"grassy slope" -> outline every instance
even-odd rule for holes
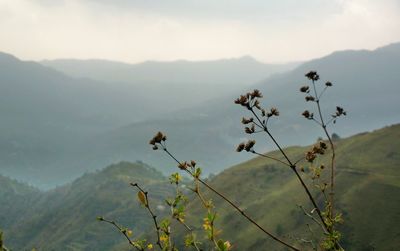
[[[24,206],[27,210],[18,211],[16,202],[14,211],[2,208],[6,204],[0,204],[1,215],[14,215],[15,222],[11,228],[6,229],[6,243],[15,250],[29,250],[33,247],[43,250],[108,250],[126,250],[125,239],[109,225],[94,221],[98,214],[117,220],[127,226],[132,226],[135,233],[145,232],[150,233],[151,219],[145,210],[137,205],[135,192],[128,186],[128,182],[139,182],[149,191],[154,206],[160,204],[172,187],[160,173],[142,164],[126,162],[111,166],[99,172],[85,175],[68,186],[64,186],[43,194],[27,186],[14,191],[23,191],[25,198],[34,198]],[[344,244],[348,250],[371,250],[373,246],[378,250],[395,250],[400,242],[400,198],[400,172],[398,168],[400,163],[400,124],[369,133],[356,135],[336,142],[338,149],[337,204],[345,215],[344,234]],[[212,182],[217,188],[225,193],[265,227],[274,233],[278,233],[290,242],[296,243],[289,235],[307,236],[304,225],[311,222],[302,215],[296,204],[300,204],[310,207],[302,189],[291,171],[287,168],[263,158],[255,158],[249,161],[230,168],[215,177]],[[218,198],[213,198],[220,214],[218,225],[222,227],[224,237],[235,245],[235,250],[284,250],[263,235]],[[286,152],[294,159],[301,157],[308,148],[298,147],[289,147]],[[203,213],[197,200],[190,205],[192,215],[201,220]],[[327,155],[319,161],[327,163]],[[4,218],[0,222],[4,226]],[[280,156],[275,151],[273,155]]]
[[[32,205],[30,211],[20,216],[21,220],[5,231],[7,244],[15,250],[30,250],[34,247],[39,250],[126,250],[127,246],[123,237],[110,225],[96,221],[96,217],[101,215],[109,219],[115,220],[121,224],[131,228],[137,234],[147,230],[151,225],[151,219],[145,210],[138,205],[136,198],[136,191],[129,186],[129,182],[137,182],[150,191],[150,197],[154,205],[161,204],[169,189],[167,179],[159,172],[143,164],[122,162],[95,173],[87,174],[70,184],[45,193]]]
[[[41,195],[40,191],[28,185],[11,179],[0,175],[0,229],[4,228],[8,228],[15,223],[15,221],[19,219],[20,215],[25,214],[27,211],[31,203],[32,203]]]
[[[344,234],[343,245],[349,250],[372,250],[372,246],[379,250],[393,250],[400,245],[400,196],[400,124],[369,133],[356,135],[336,142],[338,151],[337,172],[337,204],[344,215],[345,223],[342,227]],[[265,227],[274,233],[278,233],[292,243],[296,243],[292,236],[305,237],[309,235],[305,226],[306,222],[312,224],[309,219],[305,218],[295,204],[300,204],[310,208],[310,204],[291,170],[264,158],[256,158],[233,167],[216,176],[212,183],[218,190],[223,191]],[[245,221],[241,217],[218,198],[214,198],[220,213],[220,224],[223,230],[223,236],[233,242],[237,250],[285,250],[262,234],[259,230]],[[294,159],[298,159],[308,148],[292,147],[285,150]],[[320,163],[329,163],[329,155],[319,159]],[[196,213],[201,213],[195,204],[192,210]],[[279,156],[275,151],[272,155]]]

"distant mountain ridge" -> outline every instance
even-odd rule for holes
[[[171,149],[180,153],[183,158],[195,159],[203,166],[206,173],[218,172],[231,165],[246,160],[247,156],[234,153],[235,145],[247,137],[240,123],[241,117],[247,115],[241,108],[233,104],[233,100],[246,91],[258,88],[263,92],[265,107],[276,106],[282,114],[279,118],[271,121],[271,128],[282,145],[305,145],[322,135],[314,130],[314,126],[300,116],[301,112],[310,107],[298,90],[306,81],[304,74],[311,70],[317,70],[323,81],[331,81],[334,86],[324,94],[322,105],[327,116],[334,111],[336,105],[344,106],[349,115],[331,130],[343,136],[400,122],[398,93],[400,93],[400,73],[397,68],[400,63],[399,43],[369,51],[342,51],[304,63],[285,73],[277,73],[263,81],[235,89],[226,87],[227,83],[219,90],[204,86],[194,90],[187,84],[166,82],[154,89],[155,85],[146,85],[143,90],[131,83],[113,82],[102,82],[89,79],[74,78],[34,62],[24,62],[7,55],[0,56],[0,114],[3,118],[0,128],[0,173],[49,188],[77,177],[86,171],[123,160],[132,161],[141,160],[168,173],[172,168],[163,158],[155,157],[147,142],[157,130],[164,131],[170,138]],[[218,96],[213,98],[204,94],[201,90]],[[272,145],[266,145],[263,150],[271,150]],[[184,84],[187,92],[179,92]],[[252,59],[242,59],[243,62],[252,62]],[[152,76],[157,77],[156,72],[149,72]],[[197,80],[193,76],[188,82]]]
[[[311,70],[317,70],[321,77],[316,87],[322,89],[326,81],[331,81],[334,85],[326,91],[321,101],[324,115],[327,119],[335,110],[337,105],[344,107],[347,111],[347,116],[334,125],[330,126],[332,132],[345,136],[400,122],[400,114],[398,109],[400,102],[398,95],[400,91],[400,73],[398,69],[400,62],[400,42],[372,51],[350,51],[336,52],[330,55],[304,63],[289,72],[275,75],[260,83],[254,85],[241,92],[214,100],[200,106],[192,108],[166,119],[149,120],[141,123],[135,123],[104,135],[103,141],[108,145],[94,144],[100,148],[99,152],[108,153],[113,159],[124,158],[131,160],[140,159],[155,166],[165,167],[165,160],[161,158],[155,158],[150,147],[144,148],[149,138],[158,130],[165,132],[169,137],[170,148],[180,153],[182,157],[195,159],[203,166],[206,172],[218,172],[228,166],[245,160],[246,156],[239,154],[234,151],[236,145],[247,137],[240,122],[243,116],[250,116],[247,112],[232,102],[240,95],[255,88],[261,90],[264,96],[261,104],[268,108],[277,107],[280,112],[280,116],[270,121],[271,130],[282,145],[306,145],[323,135],[313,123],[304,119],[301,114],[304,110],[313,108],[310,103],[305,102],[304,97],[299,91],[300,87],[306,84],[307,80],[303,75]],[[268,144],[262,149],[271,150],[272,144]],[[113,149],[119,149],[113,153]]]
[[[157,86],[160,88],[167,84],[182,84],[191,86],[196,89],[195,84],[212,85],[216,88],[220,86],[235,88],[247,86],[262,80],[275,73],[283,72],[292,69],[300,63],[276,64],[267,64],[261,63],[249,56],[239,58],[202,61],[193,61],[181,60],[165,62],[161,61],[146,61],[142,63],[131,64],[105,60],[93,59],[86,60],[68,59],[46,60],[39,62],[42,64],[60,71],[70,76],[78,78],[85,78],[116,83],[114,82],[123,82],[135,85],[145,84]]]
[[[204,102],[214,96],[222,95],[233,91],[235,83],[217,82],[232,78],[228,70],[232,61],[204,62],[195,64],[191,72],[200,71],[207,76],[211,70],[219,76],[220,80],[210,77],[201,85],[188,84],[199,77],[191,76],[190,72],[180,78],[180,82],[174,84],[168,74],[160,78],[161,70],[171,64],[167,63],[152,67],[153,63],[143,64],[146,69],[142,76],[156,76],[163,83],[144,83],[140,82],[128,83],[118,82],[118,74],[111,73],[112,84],[86,78],[74,78],[51,68],[32,61],[22,61],[9,54],[0,53],[0,114],[3,118],[0,127],[0,173],[4,174],[47,187],[51,187],[71,179],[96,166],[102,166],[113,162],[108,156],[91,159],[93,145],[90,145],[99,134],[128,124],[153,118],[164,118],[174,111]],[[234,72],[236,76],[240,75],[240,67],[254,69],[245,64],[259,65],[258,74],[268,76],[268,66],[264,66],[251,59],[242,59]],[[177,62],[178,66],[173,66],[176,77],[180,68],[191,63],[185,62]],[[246,84],[254,78],[247,72],[240,80]],[[217,65],[221,68],[226,68],[225,72],[220,72],[207,64]],[[106,74],[107,70],[95,71]],[[227,91],[225,86],[232,86]]]

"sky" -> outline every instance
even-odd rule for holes
[[[24,60],[35,60],[65,58],[87,59],[92,58],[104,59],[134,63],[150,60],[167,61],[182,59],[195,61],[225,58],[233,58],[249,55],[263,62],[278,63],[306,60],[326,55],[334,51],[349,49],[373,49],[391,43],[400,41],[400,0],[225,0],[0,0],[0,51],[12,54]]]

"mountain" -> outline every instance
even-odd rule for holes
[[[322,89],[326,81],[331,81],[334,85],[326,91],[321,101],[322,110],[326,118],[330,118],[338,105],[344,107],[347,112],[347,116],[328,128],[333,132],[345,136],[400,122],[400,114],[398,110],[400,100],[397,96],[400,91],[400,74],[398,70],[400,63],[400,42],[371,51],[346,51],[336,52],[330,55],[304,63],[289,72],[275,75],[260,83],[251,86],[248,90],[257,89],[261,90],[264,95],[262,105],[268,108],[275,106],[280,112],[280,117],[270,120],[270,129],[282,146],[311,144],[316,138],[324,135],[315,124],[303,118],[300,114],[306,109],[316,112],[313,108],[311,102],[305,103],[304,94],[298,91],[308,80],[303,76],[311,70],[317,70],[322,80],[317,82],[317,88]],[[108,144],[96,143],[97,151],[110,156],[111,159],[125,159],[132,160],[139,159],[165,170],[170,166],[164,158],[158,157],[152,151],[150,147],[144,148],[153,134],[159,130],[165,132],[169,137],[169,150],[179,153],[179,157],[185,159],[194,159],[202,165],[207,173],[220,171],[228,166],[247,159],[243,154],[239,154],[234,151],[236,145],[248,137],[243,131],[243,127],[240,123],[242,116],[249,116],[248,112],[232,102],[245,91],[232,95],[228,95],[191,109],[184,110],[177,114],[171,114],[170,118],[163,118],[132,124],[106,134],[100,141]],[[262,147],[264,151],[271,150],[274,146],[270,143]]]
[[[7,179],[0,179],[0,187],[14,187],[14,193],[33,198],[28,205],[16,203],[14,208],[1,207],[12,202],[0,192],[0,226],[5,232],[6,245],[15,250],[29,250],[34,247],[41,250],[128,250],[124,237],[108,224],[95,221],[96,216],[102,215],[132,229],[135,236],[143,234],[154,237],[152,219],[143,207],[139,206],[136,197],[137,192],[129,186],[129,182],[136,182],[149,192],[150,203],[160,218],[167,213],[160,205],[165,205],[164,199],[172,193],[174,188],[160,172],[140,162],[134,163],[121,162],[94,173],[88,173],[67,185],[45,192],[41,192],[23,184]],[[400,125],[398,124],[368,133],[361,133],[348,138],[335,141],[337,148],[337,167],[336,204],[344,215],[343,236],[343,244],[346,250],[396,250],[400,236],[399,220],[400,202],[399,194],[400,190],[400,141],[396,140],[400,137]],[[309,203],[301,187],[290,169],[268,159],[258,157],[229,168],[212,178],[210,183],[229,198],[235,202],[265,228],[280,235],[291,243],[296,243],[291,236],[309,238],[305,223],[313,224],[296,205],[300,204],[311,210]],[[284,250],[246,221],[228,205],[202,187],[203,197],[212,198],[218,212],[217,227],[223,229],[222,236],[230,241],[237,250],[256,250],[267,247],[272,250]],[[200,222],[206,213],[196,198],[190,198],[189,209],[186,223],[191,225]],[[294,146],[284,149],[290,158],[299,159],[311,147]],[[307,170],[303,175],[307,183],[311,183],[306,162],[301,164]],[[328,154],[317,160],[319,164],[330,162]],[[3,221],[10,215],[17,215],[7,225]],[[281,158],[280,154],[275,151],[267,154]],[[202,240],[205,233],[201,232],[196,235]]]
[[[41,195],[41,191],[33,187],[4,176],[0,176],[0,184],[1,188],[0,193],[0,229],[5,228],[5,229],[9,228],[23,215],[30,211],[30,205],[36,201]]]
[[[88,170],[114,162],[109,156],[91,158],[91,149],[97,147],[92,144],[99,134],[129,124],[153,118],[165,118],[180,108],[192,106],[210,99],[212,95],[222,95],[222,90],[217,90],[222,86],[231,88],[223,90],[223,94],[231,92],[240,81],[247,85],[256,78],[261,79],[278,70],[279,66],[263,65],[250,58],[200,63],[181,62],[169,63],[151,63],[135,66],[104,62],[94,63],[94,67],[101,65],[110,70],[102,69],[96,72],[107,74],[108,78],[104,76],[104,81],[71,77],[51,68],[35,62],[22,61],[9,54],[0,53],[0,113],[2,120],[0,127],[0,173],[26,181],[44,188],[52,187],[77,177]],[[119,82],[118,76],[130,75],[126,82]],[[132,84],[129,80],[141,71],[139,79]],[[85,62],[74,61],[79,69],[84,69]],[[178,70],[187,67],[186,75],[179,75]],[[150,76],[146,82],[142,82],[144,76]],[[184,93],[196,93],[196,98]],[[171,82],[179,78],[176,86]],[[122,69],[116,74],[116,68]],[[157,76],[152,80],[151,76]]]
[[[54,70],[34,62],[21,61],[11,55],[0,53],[0,112],[2,119],[0,126],[0,169],[3,174],[47,187],[56,185],[63,181],[79,176],[87,169],[90,163],[82,161],[85,156],[85,152],[88,147],[85,143],[89,138],[95,138],[97,134],[125,124],[144,119],[147,115],[153,113],[158,116],[159,107],[149,104],[144,112],[140,105],[149,100],[138,93],[126,89],[123,85],[113,86],[90,80],[74,79]]]
[[[256,88],[261,90],[265,97],[263,103],[266,107],[276,106],[280,111],[280,117],[271,120],[270,127],[277,139],[283,146],[308,144],[323,134],[310,122],[299,115],[306,109],[311,109],[311,103],[304,103],[304,97],[298,89],[307,82],[304,74],[311,70],[317,70],[322,78],[317,84],[320,90],[325,81],[331,81],[334,85],[325,92],[321,105],[327,117],[334,112],[336,105],[344,107],[349,115],[330,128],[332,132],[345,136],[399,122],[400,116],[397,108],[400,104],[397,95],[400,91],[400,74],[397,68],[400,63],[400,42],[371,51],[342,51],[304,63],[289,72],[272,75],[264,81],[247,87],[240,91],[229,88],[217,98],[211,99],[195,89],[185,96],[166,81],[161,89],[153,91],[146,89],[138,90],[137,84],[118,82],[113,83],[96,81],[85,78],[74,78],[34,62],[24,62],[3,53],[0,57],[0,113],[4,119],[0,126],[0,173],[47,188],[72,180],[87,171],[123,160],[132,161],[141,160],[168,174],[175,165],[154,154],[147,142],[158,130],[165,132],[169,137],[170,150],[179,153],[179,158],[194,159],[203,167],[206,173],[216,173],[231,165],[246,160],[248,156],[234,152],[235,146],[247,138],[240,123],[241,117],[249,115],[240,107],[233,104],[233,100],[246,91]],[[262,147],[263,151],[274,149],[272,143]],[[198,105],[186,100],[201,100]],[[253,61],[247,57],[238,61]],[[186,101],[191,105],[181,109]],[[189,80],[194,82],[197,77]]]
[[[398,195],[400,191],[400,140],[400,125],[398,124],[368,133],[363,133],[344,139],[335,142],[337,149],[336,203],[343,215],[345,221],[341,228],[343,235],[342,244],[346,250],[396,250],[400,241],[400,228],[397,224],[400,220],[400,199]],[[266,229],[281,236],[290,243],[301,246],[293,237],[311,239],[311,235],[305,224],[315,225],[296,205],[301,205],[310,210],[313,209],[295,175],[289,168],[266,158],[258,157],[223,171],[212,180],[211,184],[237,204]],[[236,250],[257,250],[267,247],[272,250],[285,250],[281,245],[274,242],[247,221],[237,212],[219,198],[204,191],[205,198],[211,198],[217,206],[218,215],[217,227],[222,229],[223,238],[230,240]],[[293,159],[300,159],[311,147],[290,147],[285,150],[289,157]],[[204,209],[200,206],[198,201],[194,201],[190,207],[195,218],[199,215],[205,215]],[[306,171],[302,176],[311,189],[313,184],[309,174],[308,163],[300,163]],[[328,165],[331,157],[327,154],[317,160],[318,164]],[[280,152],[275,151],[267,154],[274,157],[281,158]],[[319,197],[318,201],[323,204],[323,198]]]
[[[20,205],[19,211],[9,208],[0,208],[0,215],[6,219],[10,214],[17,215],[11,224],[0,223],[5,232],[6,244],[14,250],[30,250],[34,247],[38,250],[128,250],[126,245],[120,245],[124,240],[123,236],[110,225],[97,221],[96,216],[102,216],[116,221],[120,224],[131,228],[136,236],[145,232],[153,225],[147,211],[137,203],[136,195],[137,191],[128,184],[132,182],[138,182],[147,190],[154,206],[162,204],[164,199],[172,190],[167,179],[158,171],[142,163],[136,163],[120,162],[95,173],[87,173],[70,184],[42,193],[34,199],[26,202],[29,206]],[[6,201],[15,203],[0,195],[1,205],[5,205]],[[164,213],[161,209],[155,209],[161,217]],[[14,200],[19,198],[15,195]]]
[[[63,59],[41,61],[40,63],[44,65],[55,69],[75,78],[86,78],[111,83],[114,85],[120,83],[128,83],[133,87],[140,90],[151,99],[156,100],[162,104],[171,105],[167,102],[171,99],[175,101],[173,105],[179,108],[190,107],[196,104],[200,104],[207,100],[217,98],[226,93],[232,93],[255,83],[263,80],[273,74],[283,72],[292,69],[300,63],[278,64],[267,64],[261,63],[249,56],[239,58],[227,59],[208,61],[190,61],[182,60],[167,62],[149,61],[136,64],[132,64],[103,60],[85,60]],[[196,99],[190,97],[195,93]],[[162,96],[168,94],[166,98]]]

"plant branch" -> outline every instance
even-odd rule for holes
[[[130,245],[140,251],[144,251],[144,248],[143,248],[135,243],[135,242],[131,240],[126,230],[119,226],[115,221],[111,221],[103,218],[102,216],[100,219],[100,221],[102,221],[108,223],[112,225],[120,231],[125,237],[128,241]]]
[[[241,209],[233,202],[224,195],[215,189],[210,185],[209,184],[198,177],[193,176],[191,172],[186,169],[184,169],[186,172],[196,179],[202,184],[214,193],[220,197],[233,207],[235,209],[244,217],[250,222],[267,235],[276,241],[280,243],[293,250],[300,251],[299,249],[291,245],[280,239],[265,229],[261,226],[254,220]],[[182,163],[178,160],[163,146],[163,150],[174,160],[178,163],[179,166],[182,166]]]
[[[324,227],[322,223],[318,221],[315,217],[306,211],[302,205],[298,205],[299,208],[302,209],[303,213],[311,219],[318,225],[321,227],[324,232],[324,233],[328,233],[327,232]]]
[[[279,144],[275,139],[266,126],[264,126],[264,130],[272,140],[274,143],[278,148],[282,155],[284,156],[292,170],[294,171],[297,177],[304,189],[309,198],[313,205],[316,209],[317,213],[318,214],[326,229],[328,229],[326,224],[321,213],[321,211],[318,206],[308,187],[307,186],[298,172],[295,164],[293,164],[285,152],[281,147]],[[252,108],[249,109],[256,118],[259,122],[261,120],[260,119],[257,114],[256,114]]]
[[[262,157],[268,158],[281,163],[285,165],[290,167],[291,166],[287,163],[281,160],[274,157],[269,156],[264,154],[259,153],[253,150],[249,151],[254,154],[258,155]]]
[[[321,125],[327,137],[331,147],[332,152],[331,159],[331,175],[330,180],[331,178],[330,187],[330,200],[329,217],[332,218],[334,214],[334,192],[335,172],[335,150],[332,139],[331,138],[327,130],[326,124],[324,122],[323,116],[322,114],[320,102],[319,98],[317,98],[316,101],[317,108],[321,123]],[[315,87],[315,82],[314,80],[312,81],[314,92],[317,93],[316,86]]]
[[[154,225],[156,230],[157,236],[157,245],[161,248],[159,249],[163,250],[163,246],[161,245],[160,236],[160,228],[157,221],[157,217],[153,212],[150,207],[148,197],[148,192],[144,190],[136,183],[131,183],[129,184],[133,187],[137,187],[145,196],[146,201],[145,206],[148,211],[150,214],[153,220]]]

